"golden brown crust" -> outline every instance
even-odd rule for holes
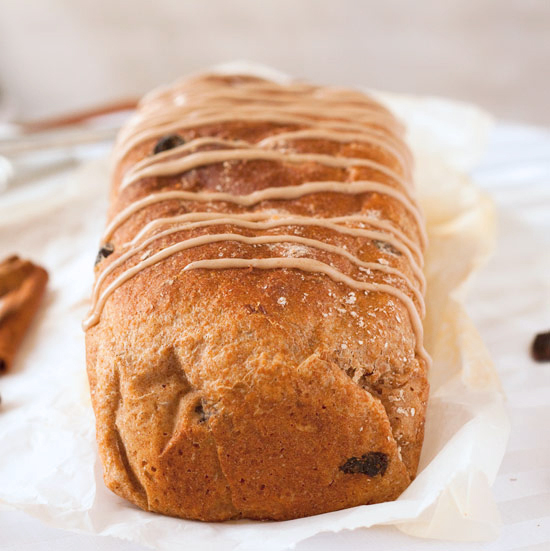
[[[273,270],[241,269],[181,271],[191,261],[215,257],[263,258],[304,253],[285,244],[254,246],[228,241],[187,249],[138,273],[109,297],[98,324],[86,331],[87,364],[106,484],[118,494],[148,510],[199,520],[254,519],[288,519],[397,498],[415,476],[421,447],[428,388],[425,363],[415,352],[415,337],[405,306],[387,293],[359,293],[320,274],[284,269]],[[313,163],[293,164],[258,160],[217,163],[171,177],[145,179],[119,193],[118,189],[124,173],[137,162],[150,155],[156,140],[149,140],[133,148],[114,169],[110,219],[135,200],[158,190],[179,189],[218,191],[245,194],[268,187],[297,185],[312,180],[352,181],[374,179],[396,187],[396,182],[372,168],[333,168]],[[369,212],[393,223],[419,245],[421,241],[413,219],[398,201],[377,193],[354,195],[320,193],[289,201],[267,201],[248,209],[227,203],[209,203],[210,211],[249,212],[277,209],[289,213],[330,217]],[[338,245],[369,262],[382,258],[414,280],[409,260],[373,241],[314,226],[289,229],[259,230],[238,228],[238,233],[250,236],[292,232]],[[113,233],[114,252],[98,264],[98,274],[120,256],[122,247],[151,219],[205,209],[204,203],[165,201],[136,212]],[[287,142],[285,147],[296,153],[317,152],[338,156],[373,159],[405,177],[402,166],[383,149],[363,142],[337,142],[311,139]],[[188,141],[203,135],[252,141],[299,127],[259,121],[231,121],[180,130],[178,134]],[[234,225],[181,231],[156,241],[144,254],[189,237],[211,233],[236,232]],[[325,251],[310,249],[306,256],[329,263],[352,277],[359,277],[359,269],[346,259]],[[354,469],[369,454],[384,460],[368,473]],[[249,79],[208,77],[232,89]],[[107,283],[140,260],[132,257],[108,277]],[[371,280],[383,282],[383,276],[374,274]],[[401,281],[393,285],[409,293]]]

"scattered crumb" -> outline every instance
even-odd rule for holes
[[[284,297],[280,297],[277,301],[278,304],[284,307],[287,303],[287,299]]]
[[[389,396],[388,399],[389,401],[393,402],[400,401],[404,400],[404,391],[403,389],[399,389],[399,394],[397,397],[393,396]]]
[[[288,243],[284,243],[276,244],[271,246],[274,248],[282,249],[283,256],[290,257],[303,257],[309,255],[309,247],[300,244]]]
[[[369,209],[364,211],[361,213],[368,218],[380,219],[381,212],[379,210]]]

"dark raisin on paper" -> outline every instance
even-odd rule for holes
[[[370,452],[358,457],[352,457],[340,466],[340,470],[347,474],[364,474],[370,477],[372,477],[385,474],[389,462],[387,454],[380,452]]]
[[[106,258],[111,255],[114,251],[114,247],[111,243],[107,243],[101,247],[96,257],[94,266],[95,265],[96,266],[105,258]]]
[[[549,332],[537,334],[532,344],[531,351],[532,356],[535,361],[540,362],[550,362],[550,330]]]
[[[184,144],[185,144],[185,140],[176,134],[172,134],[161,137],[156,144],[152,154],[156,154],[155,155],[168,150],[173,149]]]

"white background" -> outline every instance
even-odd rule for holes
[[[263,63],[295,76],[326,83],[359,86],[413,94],[433,94],[471,101],[505,119],[550,125],[548,98],[550,86],[550,0],[136,0],[0,0],[0,88],[9,99],[11,112],[21,118],[41,116],[131,94],[139,95],[162,82],[170,82],[181,75],[214,64],[240,58]]]

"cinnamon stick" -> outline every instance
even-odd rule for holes
[[[46,270],[28,261],[21,259],[17,256],[11,256],[0,263],[0,374],[7,372],[13,366],[13,361],[25,334],[37,310],[44,293],[48,277]]]

